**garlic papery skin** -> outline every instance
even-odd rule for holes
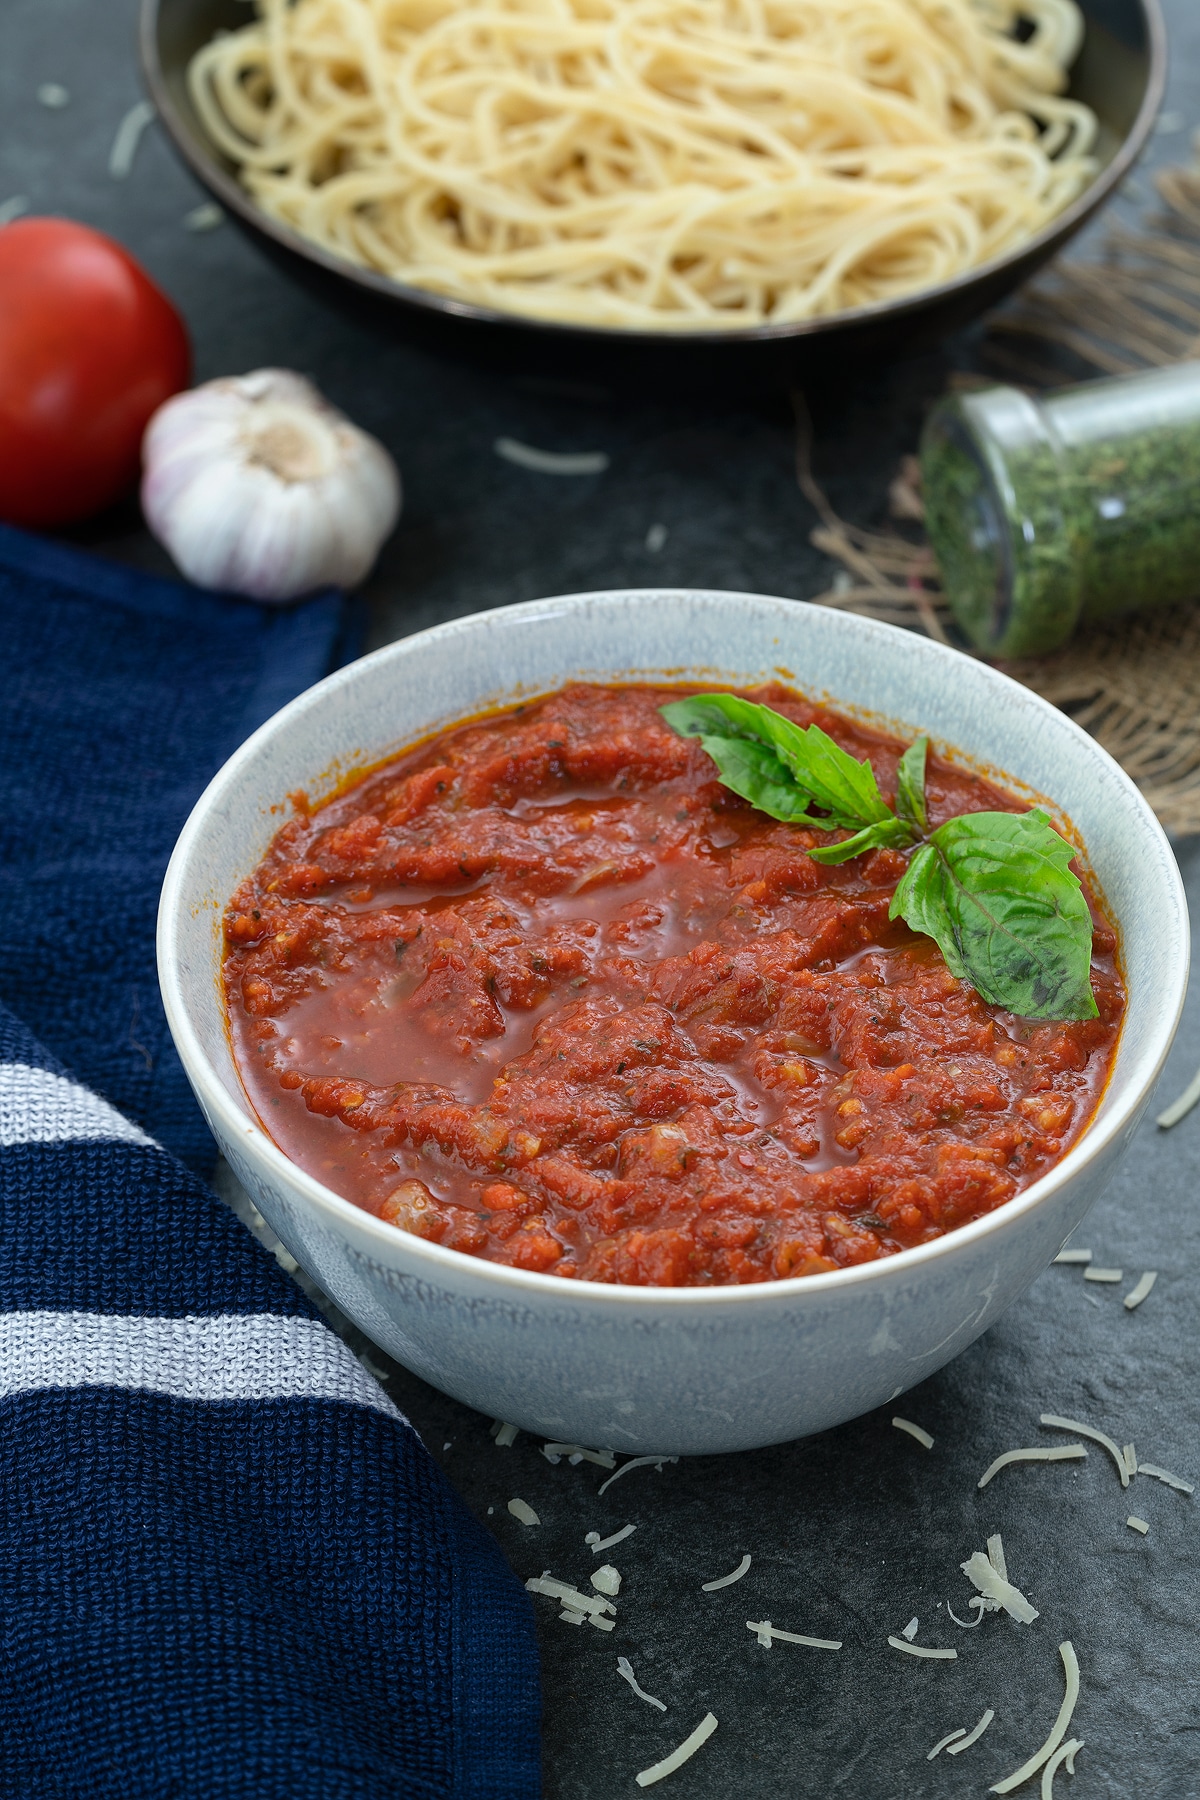
[[[287,370],[264,369],[242,376],[216,379],[168,400],[152,417],[143,440],[142,507],[148,526],[189,580],[199,586],[273,602],[286,601],[326,586],[353,588],[366,578],[401,512],[401,484],[397,469],[386,449],[327,402],[308,380]]]

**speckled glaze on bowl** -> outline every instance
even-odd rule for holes
[[[260,728],[213,779],[183,831],[166,876],[159,919],[159,966],[168,1019],[186,1070],[225,1157],[289,1250],[370,1337],[429,1382],[484,1412],[553,1437],[630,1452],[708,1453],[751,1448],[819,1431],[896,1398],[974,1341],[1051,1260],[1111,1175],[1138,1121],[1176,1029],[1186,987],[1189,947],[1186,904],[1175,859],[1156,819],[1119,766],[1064,715],[994,670],[910,633],[835,611],[759,596],[691,590],[625,590],[541,601],[462,619],[393,644],[316,685]],[[232,1061],[219,990],[222,912],[229,895],[258,861],[281,821],[280,801],[298,786],[319,797],[345,772],[496,703],[554,689],[570,679],[660,679],[751,684],[783,675],[804,692],[933,740],[1054,800],[1075,825],[1121,935],[1130,999],[1112,1076],[1090,1129],[1055,1169],[988,1217],[891,1259],[805,1279],[701,1291],[592,1284],[505,1268],[405,1234],[340,1198],[283,1156],[253,1116]]]

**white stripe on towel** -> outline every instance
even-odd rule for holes
[[[181,1399],[205,1402],[256,1400],[323,1399],[367,1406],[404,1420],[377,1382],[363,1369],[348,1347],[319,1320],[264,1314],[163,1318],[46,1310],[0,1314],[0,1397],[45,1390],[99,1387],[147,1391]]]
[[[92,1140],[114,1140],[149,1145],[155,1142],[105,1100],[83,1087],[50,1071],[21,1063],[0,1064],[0,1146]]]

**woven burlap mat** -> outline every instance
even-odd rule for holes
[[[1101,374],[1124,373],[1200,355],[1200,165],[1167,170],[1157,178],[1158,203],[1137,229],[1114,225],[1097,261],[1062,262],[989,321],[972,368],[953,377],[953,385],[978,386],[1004,379],[1034,391]],[[1136,781],[1166,828],[1180,836],[1200,832],[1200,606],[1190,603],[1088,629],[1055,656],[999,666],[1067,712],[1102,743]],[[836,581],[814,601],[921,630],[942,642],[956,642],[931,551],[922,538],[919,471],[914,457],[905,457],[891,485],[888,504],[895,528],[865,530],[837,516],[813,475],[808,411],[797,401],[797,480],[821,519],[811,542],[842,565]]]

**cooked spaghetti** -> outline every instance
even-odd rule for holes
[[[631,328],[713,329],[797,321],[881,302],[941,283],[985,263],[1034,235],[1081,192],[1093,171],[1094,114],[1063,93],[1083,29],[1075,0],[257,0],[258,21],[216,38],[193,57],[188,80],[201,120],[261,208],[331,253],[415,287],[547,320]]]

